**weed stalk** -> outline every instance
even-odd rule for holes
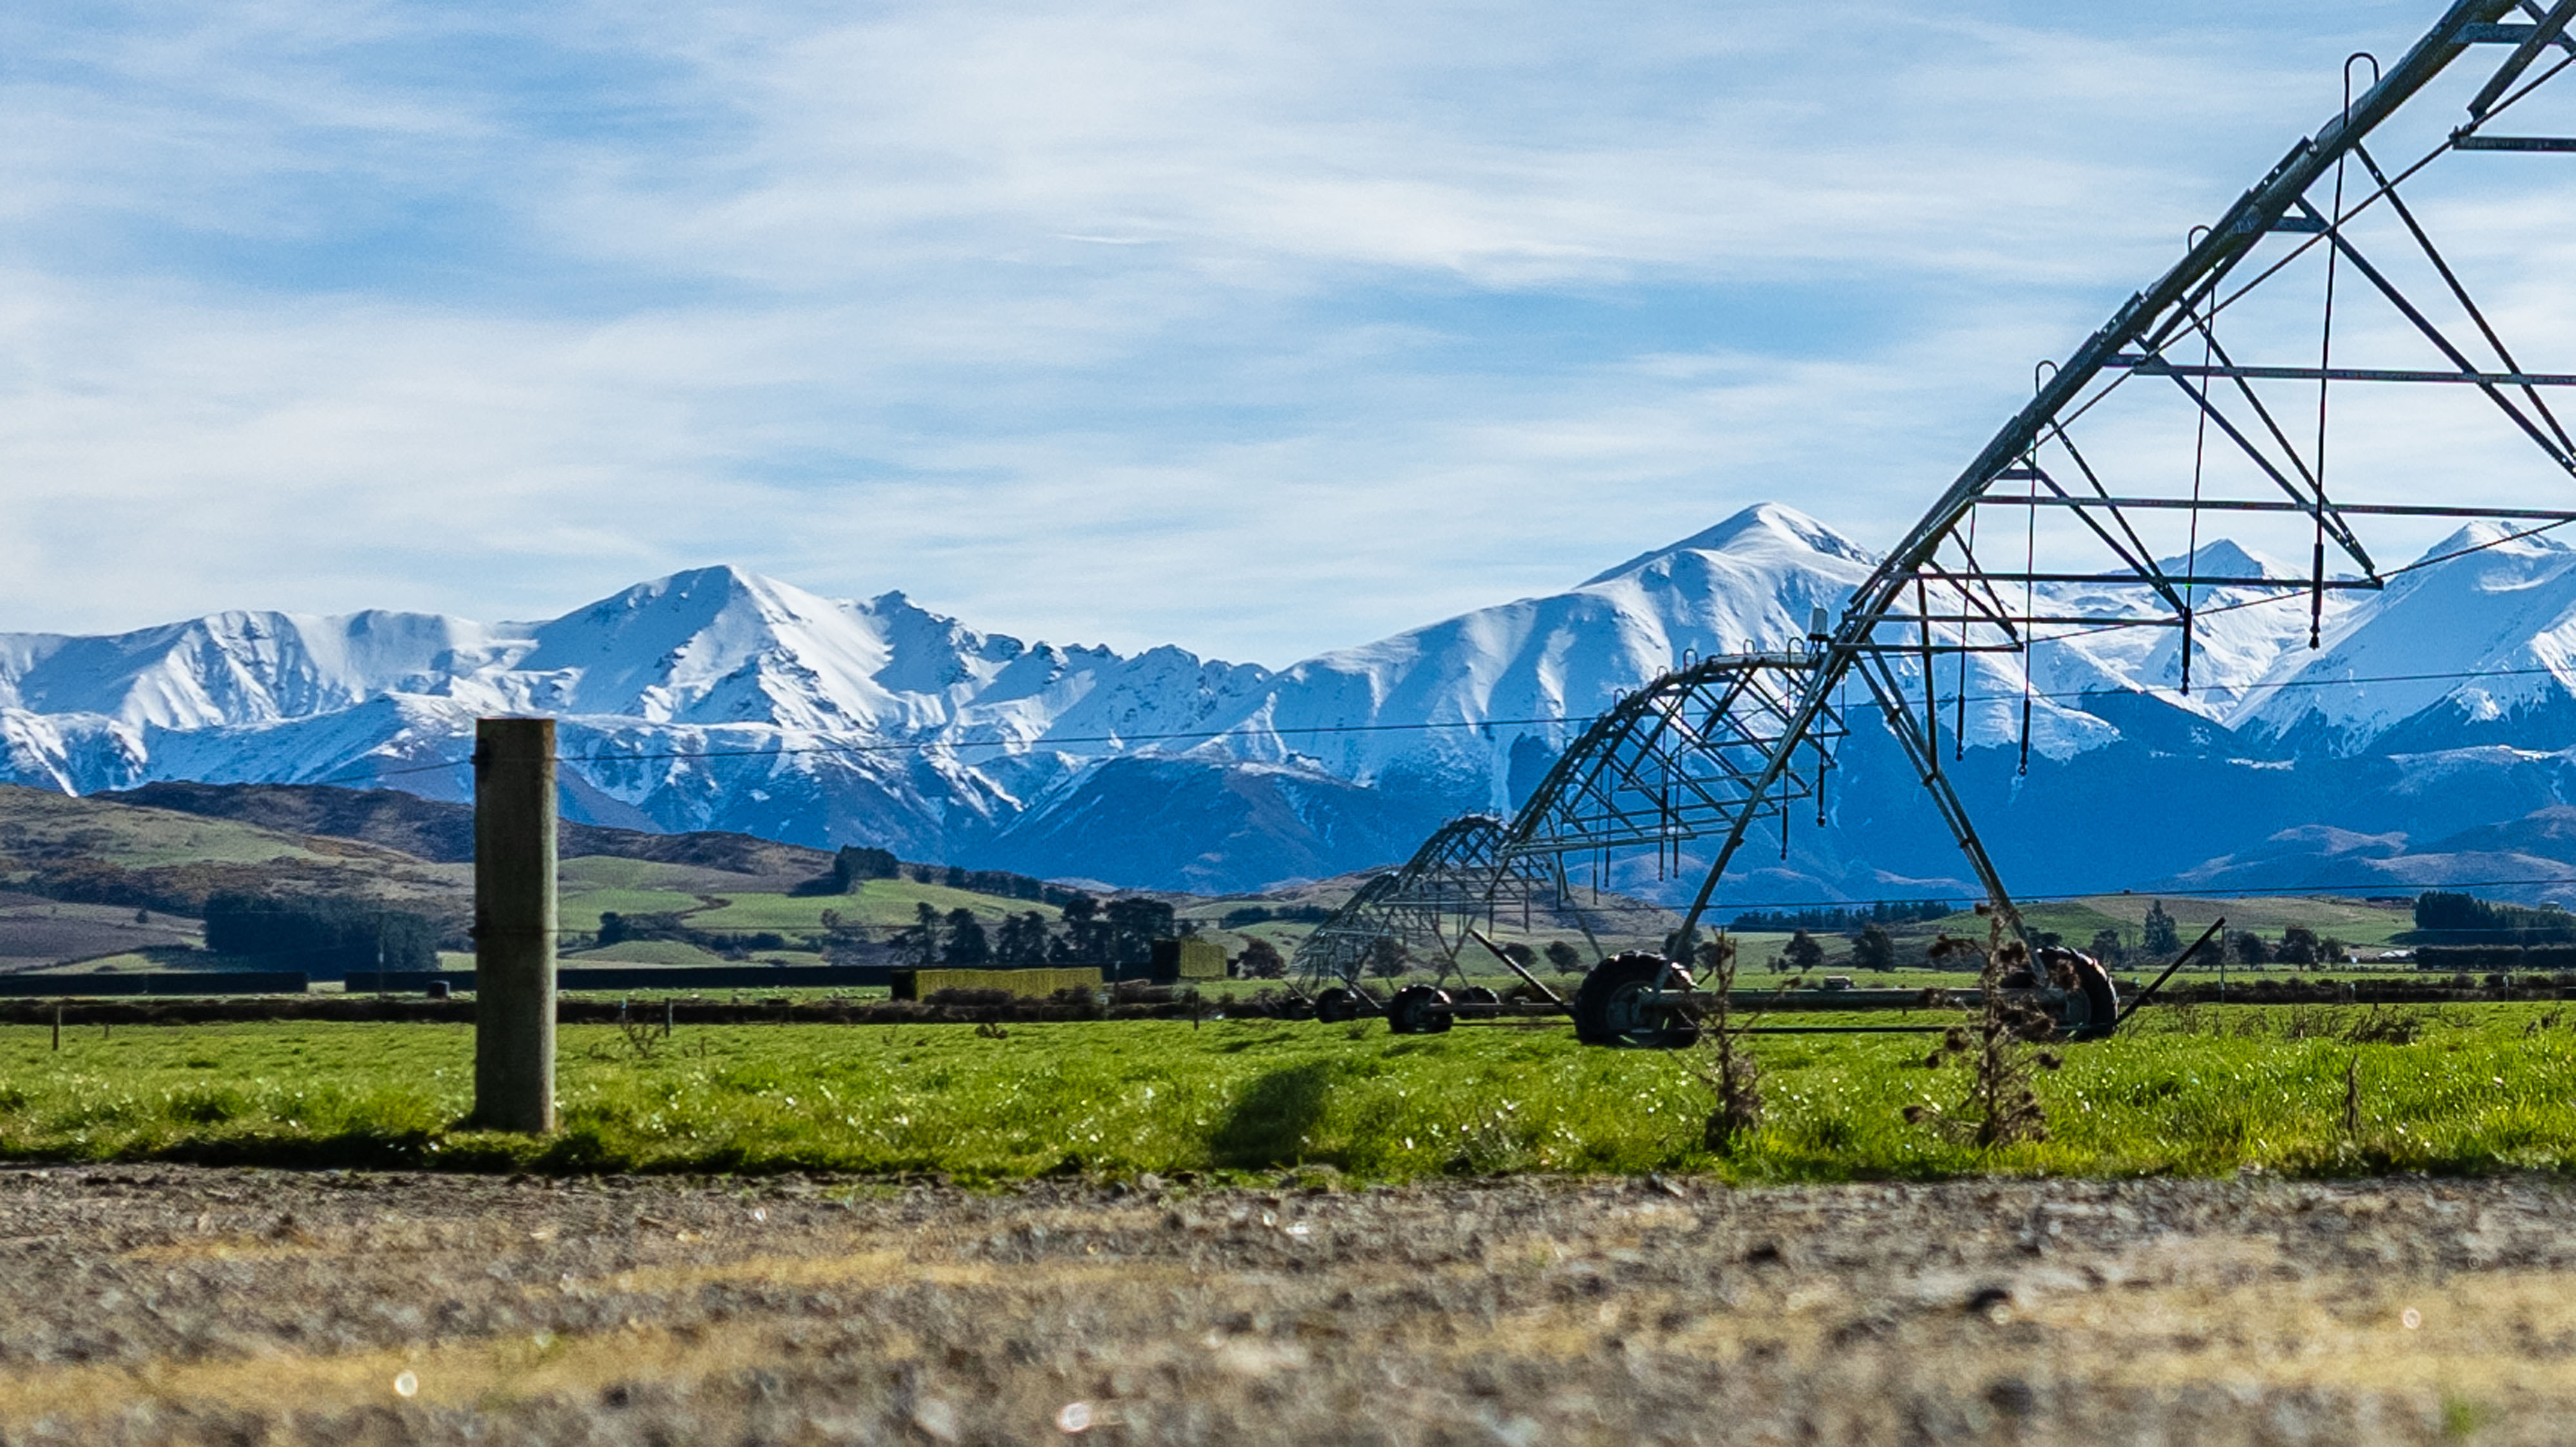
[[[1975,1024],[1951,1029],[1923,1063],[1927,1069],[1964,1059],[1974,1075],[1961,1116],[1947,1117],[1933,1107],[1910,1105],[1903,1114],[1911,1124],[1951,1124],[1954,1130],[1971,1136],[1980,1149],[2047,1140],[2047,1115],[2032,1086],[2035,1069],[2057,1069],[2063,1061],[2054,1051],[2028,1048],[2030,1042],[2046,1040],[2054,1034],[2054,1022],[2042,1011],[2004,996],[2007,975],[2028,971],[2032,963],[2028,947],[2019,939],[2005,940],[2003,918],[1983,903],[1976,910],[1988,920],[1989,936],[1982,948],[1971,940],[1942,935],[1931,949],[1935,958],[1970,952],[1980,953],[1980,1008]]]
[[[1737,952],[1734,940],[1724,934],[1700,946],[1699,959],[1714,1004],[1701,1019],[1701,1052],[1693,1065],[1714,1096],[1714,1106],[1704,1125],[1703,1144],[1713,1155],[1730,1156],[1736,1144],[1759,1128],[1763,1111],[1758,1066],[1744,1037],[1748,1025],[1738,1025],[1733,1017],[1731,999],[1736,977]]]

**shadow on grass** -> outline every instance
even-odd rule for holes
[[[1217,1167],[1249,1170],[1288,1165],[1313,1158],[1302,1143],[1310,1129],[1321,1119],[1338,1069],[1334,1061],[1310,1061],[1254,1078],[1212,1132],[1209,1145],[1211,1163]]]
[[[259,1133],[180,1140],[155,1148],[121,1151],[93,1157],[68,1154],[64,1159],[107,1160],[156,1160],[208,1166],[240,1166],[291,1169],[421,1170],[475,1165],[443,1160],[431,1132],[416,1131],[352,1131],[315,1135]]]

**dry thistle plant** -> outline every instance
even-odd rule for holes
[[[647,1020],[631,1013],[626,1002],[621,1001],[616,1023],[624,1044],[636,1059],[646,1061],[653,1059],[662,1037],[670,1033],[663,1022]]]
[[[1735,941],[1723,935],[1701,946],[1698,953],[1706,987],[1714,993],[1713,1006],[1701,1019],[1700,1049],[1692,1065],[1714,1096],[1715,1104],[1705,1123],[1703,1144],[1713,1154],[1730,1155],[1737,1142],[1759,1128],[1763,1108],[1758,1066],[1743,1036],[1749,1022],[1738,1025],[1732,1011],[1731,996],[1736,977],[1737,955]]]
[[[2017,973],[2027,976],[2032,962],[2027,946],[2019,939],[2005,940],[2003,919],[1982,903],[1976,911],[1989,920],[1989,937],[1982,947],[1972,940],[1944,935],[1935,942],[1931,952],[1934,959],[1972,953],[1980,957],[1980,1007],[1974,1024],[1951,1028],[1922,1064],[1932,1070],[1957,1060],[1967,1062],[1973,1075],[1969,1096],[1954,1113],[1923,1105],[1909,1106],[1903,1114],[1910,1124],[1927,1125],[1982,1148],[2047,1140],[2046,1112],[2032,1087],[2035,1069],[2056,1070],[2062,1062],[2056,1052],[2028,1047],[2055,1035],[2055,1023],[2043,1011],[2004,997],[2005,980]]]

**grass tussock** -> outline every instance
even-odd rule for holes
[[[306,1022],[71,1031],[56,1054],[44,1028],[0,1027],[0,1159],[166,1159],[275,1164],[624,1171],[833,1170],[1003,1179],[1055,1173],[1249,1173],[1326,1166],[1355,1179],[1402,1180],[1447,1174],[1709,1172],[1747,1182],[2013,1173],[2101,1175],[2563,1169],[2576,1160],[2576,1025],[2543,1006],[2491,1005],[2416,1012],[2323,1008],[2149,1011],[2114,1040],[2064,1048],[2063,1068],[2031,1079],[2048,1135],[2002,1145],[1907,1122],[1907,1110],[1957,1108],[1958,1073],[1925,1067],[1919,1037],[1744,1037],[1759,1070],[1761,1110],[1713,1141],[1710,1086],[1695,1056],[1581,1049],[1561,1030],[1461,1029],[1436,1037],[1391,1037],[1380,1027],[1258,1021],[1041,1023],[982,1033],[969,1026],[688,1026],[642,1047],[613,1026],[564,1029],[558,1135],[532,1140],[460,1130],[471,1095],[471,1027]]]

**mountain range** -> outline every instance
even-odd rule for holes
[[[0,634],[0,779],[87,794],[167,781],[331,783],[465,799],[473,719],[500,711],[558,716],[566,817],[608,827],[745,833],[810,846],[873,843],[913,858],[1134,887],[1237,893],[1397,861],[1445,817],[1516,806],[1590,716],[1685,658],[1798,638],[1815,606],[1835,613],[1877,560],[1869,550],[1794,509],[1767,503],[1558,592],[1497,605],[1276,670],[1160,647],[1129,655],[979,632],[894,594],[844,602],[722,565],[642,583],[548,621],[488,624],[427,614],[228,612],[110,636]],[[1979,658],[1952,771],[2008,881],[2040,894],[2136,888],[2485,885],[2508,898],[2576,898],[2576,548],[2473,530],[2430,550],[2440,561],[2331,610],[2312,652],[2305,607],[2204,607],[2186,696],[2174,629],[2110,632],[2041,649],[2027,680],[2010,657]],[[1742,904],[1960,892],[1965,871],[1889,734],[1864,720],[1847,745],[1827,824],[1749,850],[1721,897]],[[2194,555],[2201,575],[2285,576],[2278,565],[2219,540]],[[1687,849],[1677,878],[1636,860],[1614,866],[1622,887],[1667,895],[1696,881]]]

